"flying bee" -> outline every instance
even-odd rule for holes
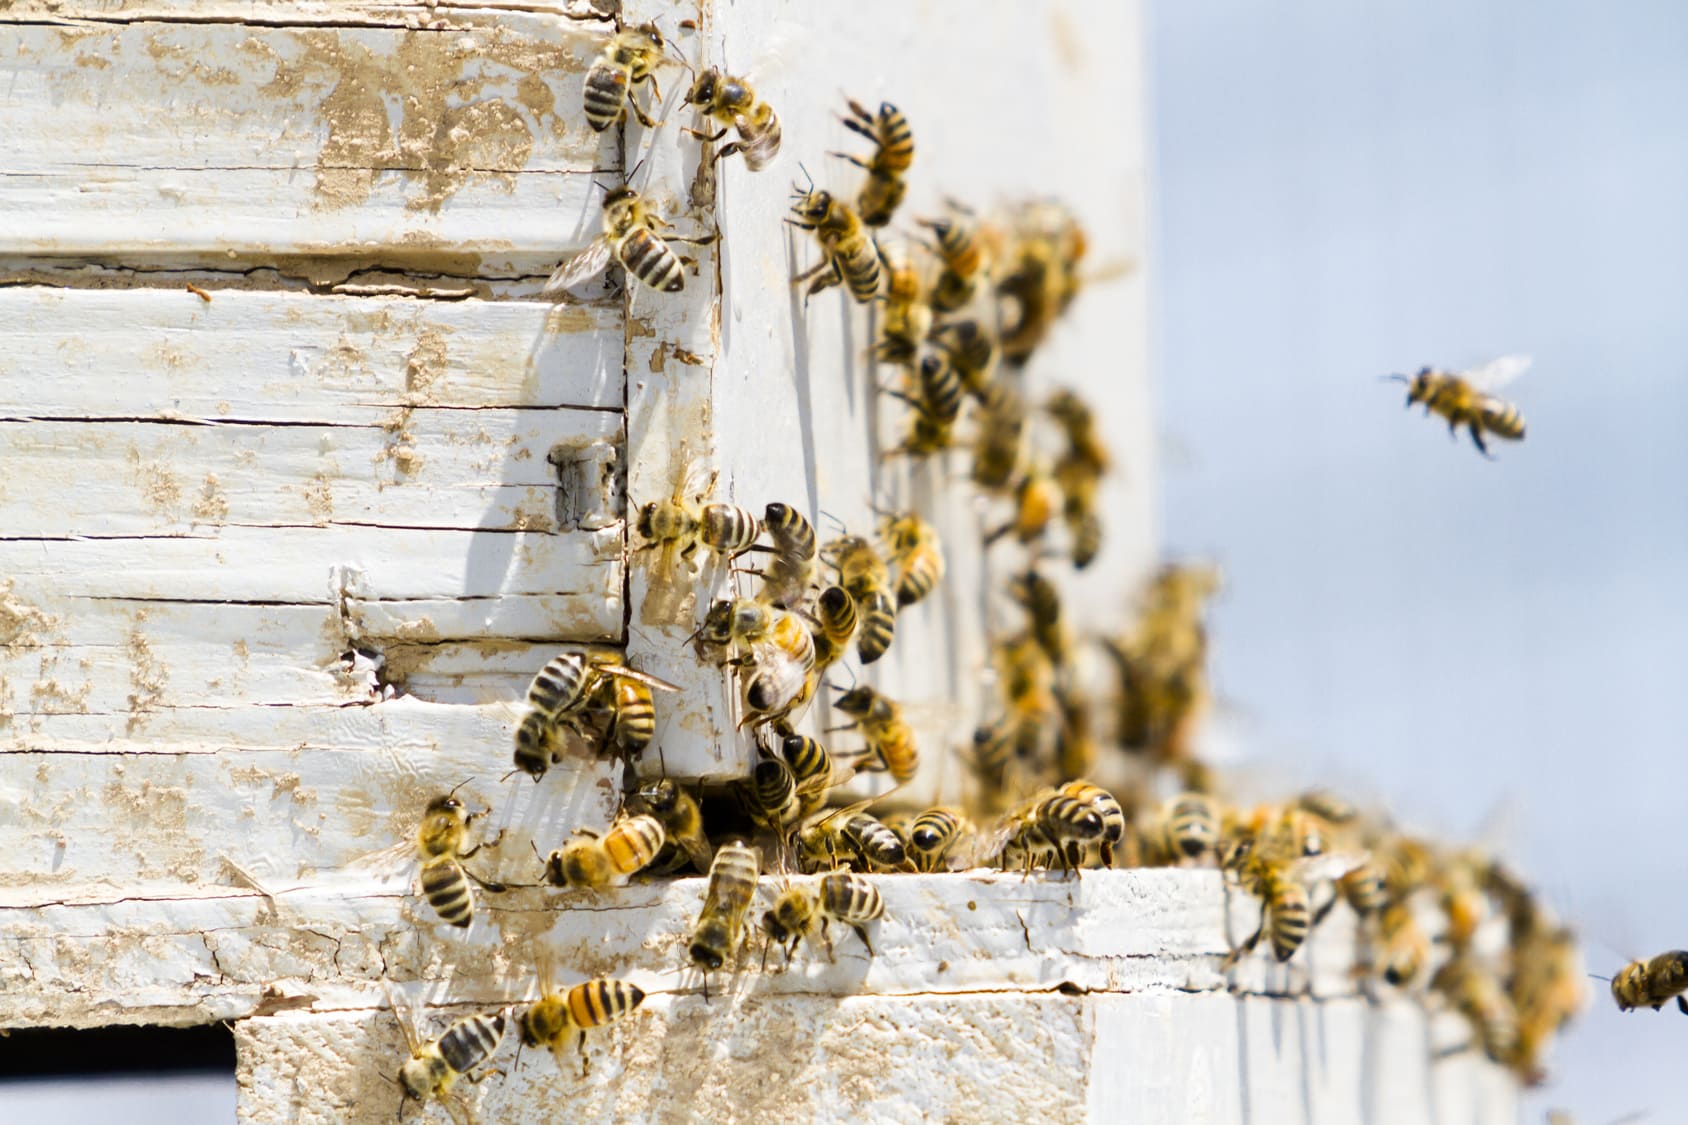
[[[1113,863],[1113,848],[1123,840],[1126,828],[1125,813],[1119,801],[1108,791],[1081,778],[1066,783],[1057,790],[1059,795],[1074,799],[1097,813],[1103,825],[1103,831],[1098,841],[1102,865],[1111,867]]]
[[[760,872],[760,856],[756,850],[743,842],[732,841],[718,849],[711,866],[704,900],[692,932],[688,953],[691,961],[703,971],[706,1000],[708,985],[708,972],[718,970],[739,951],[743,941],[745,916],[755,892]]]
[[[1008,489],[1020,467],[1024,452],[1027,409],[1020,395],[1002,383],[992,383],[988,387],[976,416],[976,431],[972,447],[973,459],[969,476],[986,493],[1000,494]]]
[[[904,176],[912,164],[914,153],[912,132],[903,113],[890,103],[881,103],[876,116],[854,100],[849,100],[850,115],[840,118],[846,127],[869,140],[874,146],[874,153],[866,160],[841,152],[832,152],[867,172],[867,178],[857,197],[857,208],[863,224],[875,228],[887,226],[906,194],[907,184]]]
[[[900,785],[912,779],[918,768],[918,750],[913,729],[903,716],[901,706],[870,687],[860,686],[842,695],[834,704],[841,712],[854,718],[853,726],[860,731],[864,739],[868,756],[876,760],[873,766],[857,763],[857,770],[883,769]]]
[[[558,266],[542,289],[546,294],[569,290],[599,274],[613,261],[644,285],[660,292],[678,292],[684,288],[683,259],[666,242],[662,231],[671,226],[634,189],[624,186],[608,190],[603,201],[603,232],[590,245]],[[697,243],[710,240],[666,236],[673,241]]]
[[[1510,441],[1522,440],[1525,435],[1525,421],[1515,406],[1495,396],[1495,392],[1528,369],[1531,361],[1527,356],[1503,356],[1461,374],[1425,367],[1412,377],[1396,374],[1384,378],[1408,384],[1407,408],[1422,402],[1427,416],[1433,412],[1447,420],[1451,437],[1456,437],[1460,426],[1466,426],[1480,454],[1492,458],[1484,439],[1484,434]]]
[[[1683,994],[1688,991],[1688,951],[1677,950],[1663,953],[1644,961],[1634,961],[1623,967],[1611,980],[1611,992],[1620,1011],[1628,1012],[1640,1007],[1649,1007],[1656,1011],[1674,997],[1681,1012],[1688,1015],[1688,999]]]
[[[1023,872],[1028,874],[1034,863],[1055,859],[1064,872],[1077,869],[1084,846],[1099,840],[1106,830],[1101,815],[1088,802],[1058,793],[1048,793],[1034,797],[1009,816],[998,832],[1004,839],[997,852],[1005,860],[1018,855]]]
[[[1163,820],[1164,851],[1171,861],[1200,860],[1217,852],[1220,845],[1220,816],[1216,802],[1205,794],[1189,792],[1177,795],[1168,803]]]
[[[941,807],[926,810],[914,819],[908,833],[908,855],[918,870],[924,872],[935,872],[947,869],[950,856],[970,830],[968,819],[957,809]]]
[[[762,572],[761,600],[786,609],[793,609],[806,598],[815,579],[816,533],[810,521],[792,506],[777,502],[766,505],[762,526],[772,543],[772,556]]]
[[[880,285],[880,262],[873,244],[858,216],[849,206],[826,191],[812,188],[808,191],[796,190],[792,214],[797,217],[784,220],[789,224],[814,232],[822,251],[822,260],[816,267],[793,279],[795,285],[810,282],[806,296],[812,296],[833,285],[844,283],[857,303],[866,303],[875,299]]]
[[[1518,1013],[1498,975],[1466,955],[1458,953],[1437,970],[1430,987],[1442,994],[1469,1023],[1477,1042],[1491,1060],[1504,1065],[1511,1065],[1517,1056],[1519,1036]]]
[[[572,838],[545,860],[545,880],[555,886],[576,889],[601,889],[625,885],[631,877],[651,864],[663,847],[666,835],[662,822],[652,815],[639,814],[620,818],[602,835],[591,829],[576,829]]]
[[[1069,389],[1064,389],[1052,395],[1045,408],[1061,427],[1065,440],[1064,460],[1085,467],[1098,477],[1107,472],[1111,461],[1105,445],[1101,440],[1093,411],[1080,395]]]
[[[816,603],[814,636],[816,651],[816,668],[822,670],[842,659],[858,627],[859,616],[855,602],[842,586],[832,585],[822,591]]]
[[[936,241],[935,251],[942,264],[929,298],[931,306],[939,313],[948,313],[961,309],[973,299],[980,278],[986,269],[985,253],[976,224],[958,208],[951,215],[943,218],[918,220],[920,224],[931,230]]]
[[[885,305],[880,318],[880,333],[874,355],[881,361],[905,366],[913,364],[932,327],[933,313],[926,300],[924,273],[911,257],[902,254],[894,258],[881,254],[887,285],[881,299]]]
[[[894,636],[897,603],[893,595],[889,567],[867,539],[857,536],[845,536],[834,540],[821,552],[821,557],[837,570],[840,584],[856,604],[859,620],[857,651],[863,665],[878,661],[889,648]]]
[[[700,874],[708,873],[713,854],[713,850],[704,831],[701,807],[694,796],[668,778],[642,786],[636,795],[639,806],[662,823],[667,839],[686,855],[695,870]]]
[[[909,377],[909,391],[889,391],[892,395],[910,404],[918,414],[946,427],[954,424],[959,418],[963,403],[963,385],[958,372],[946,356],[936,350],[922,356]]]
[[[645,998],[644,991],[628,981],[606,978],[593,979],[574,985],[564,993],[552,990],[548,962],[541,962],[541,996],[517,1018],[522,1044],[529,1047],[547,1047],[556,1056],[571,1034],[577,1033],[584,1077],[589,1071],[586,1043],[588,1031],[607,1026],[629,1015],[639,1007]]]
[[[585,116],[592,129],[600,133],[622,121],[628,107],[643,126],[651,129],[657,123],[636,103],[636,88],[647,81],[651,84],[653,100],[660,101],[661,96],[654,72],[665,60],[666,40],[654,23],[644,23],[632,28],[622,28],[617,18],[617,33],[608,39],[602,52],[587,71],[584,81]],[[591,20],[597,16],[574,17]]]
[[[887,561],[895,573],[896,600],[899,608],[914,604],[928,596],[942,578],[946,566],[937,530],[913,512],[885,515],[881,521],[880,534],[887,547]]]
[[[467,1104],[452,1090],[459,1079],[475,1080],[471,1075],[490,1061],[502,1040],[506,1023],[505,1012],[471,1014],[454,1022],[438,1038],[423,1041],[415,1024],[414,1013],[402,1013],[391,988],[384,980],[383,984],[405,1040],[410,1057],[400,1068],[398,1078],[401,1094],[400,1114],[402,1118],[404,1100],[413,1098],[424,1104],[434,1100],[443,1103],[455,1119],[459,1112],[470,1118]]]
[[[747,723],[763,724],[795,721],[810,702],[818,682],[814,637],[799,616],[761,601],[740,598],[715,602],[696,635],[701,643],[739,655],[728,662],[737,667]]]
[[[1027,545],[1032,544],[1043,536],[1061,507],[1061,497],[1055,481],[1043,467],[1034,465],[1021,475],[1014,487],[1014,515],[1010,521],[987,534],[985,540],[986,546],[1011,533],[1020,544]]]
[[[952,422],[941,421],[919,408],[910,413],[907,433],[898,445],[885,452],[884,458],[905,455],[916,458],[924,458],[939,454],[955,445],[955,428]]]
[[[482,813],[467,813],[454,791],[436,798],[427,805],[417,834],[416,847],[421,863],[420,882],[424,897],[441,919],[458,928],[467,928],[472,922],[474,904],[469,884],[471,879],[488,892],[501,893],[507,889],[503,883],[485,880],[468,871],[461,861],[475,855],[484,845],[484,841],[466,848],[470,823]]]
[[[742,153],[746,168],[752,172],[759,171],[767,165],[779,151],[782,133],[780,121],[774,110],[758,96],[747,80],[725,74],[711,66],[697,76],[683,103],[697,106],[705,116],[722,127],[712,134],[694,130],[686,130],[712,144],[721,140],[731,128],[738,131],[738,139],[716,149],[711,157],[710,164],[735,153]]]
[[[870,871],[908,870],[907,850],[896,832],[864,810],[868,801],[854,805],[813,815],[800,826],[796,834],[799,859],[807,870],[832,869],[847,865]]]
[[[771,758],[759,760],[754,767],[746,789],[753,816],[782,838],[786,830],[801,817],[801,804],[792,770],[783,760]]]

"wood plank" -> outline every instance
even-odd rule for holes
[[[557,445],[592,439],[620,443],[621,416],[595,411],[400,409],[394,413],[359,409],[337,426],[56,421],[0,422],[0,480],[13,483],[1,500],[8,537],[53,537],[79,532],[124,536],[194,534],[221,527],[279,527],[349,525],[470,530],[556,532],[559,478],[547,455]],[[18,487],[32,480],[62,482],[51,492]]]
[[[109,900],[149,894],[166,897],[237,880],[222,863],[225,856],[270,888],[351,880],[342,867],[413,836],[428,799],[472,778],[463,794],[473,807],[495,806],[489,837],[508,828],[502,844],[479,855],[475,870],[533,882],[539,870],[528,840],[553,849],[574,825],[606,825],[614,807],[619,764],[586,754],[561,761],[537,786],[524,775],[498,782],[508,772],[516,712],[510,707],[442,705],[399,699],[364,706],[240,708],[201,718],[205,733],[219,741],[206,752],[181,752],[161,739],[150,753],[73,753],[16,749],[0,753],[1,846],[7,850],[0,879],[12,901]],[[355,875],[371,893],[402,894],[414,866],[401,864]],[[130,923],[145,930],[148,916],[168,930],[171,910],[136,907]],[[310,915],[295,915],[278,925],[310,925]],[[270,749],[284,731],[294,744]]]
[[[242,19],[228,6],[206,12],[190,6],[184,22],[150,20],[37,24],[15,11],[0,56],[0,83],[7,89],[10,110],[0,128],[8,168],[0,176],[0,255],[76,256],[104,260],[195,254],[248,264],[299,255],[362,253],[381,260],[458,274],[545,272],[544,258],[581,244],[598,212],[591,171],[615,161],[614,143],[590,131],[577,107],[585,67],[602,44],[603,30],[543,12],[411,9],[402,26],[347,26],[324,7],[320,27],[197,21]],[[118,92],[124,103],[149,106],[147,114],[111,113]]]
[[[0,287],[0,330],[8,343],[0,358],[0,418],[88,417],[337,424],[351,415],[413,407],[581,407],[621,410],[625,389],[620,309],[527,302],[443,302],[381,297],[327,299],[306,293],[219,291],[209,305],[186,291],[67,290]]]

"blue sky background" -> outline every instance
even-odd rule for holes
[[[1170,553],[1216,555],[1229,583],[1215,614],[1216,681],[1243,746],[1287,776],[1353,783],[1436,831],[1470,835],[1503,830],[1529,871],[1588,935],[1592,970],[1609,973],[1622,955],[1688,946],[1688,846],[1680,772],[1688,750],[1688,344],[1688,5],[1666,2],[1162,0],[1148,11],[1153,150],[1152,341],[1162,444],[1163,538]],[[1603,994],[1566,1043],[1540,1105],[1565,1106],[1595,1125],[1640,1108],[1659,1120],[1687,1119],[1688,1018],[1617,1013]],[[1429,363],[1462,367],[1510,351],[1533,354],[1536,367],[1511,388],[1529,423],[1528,439],[1488,462],[1439,424],[1402,410],[1403,390],[1376,377]]]

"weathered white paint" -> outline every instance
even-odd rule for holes
[[[888,909],[873,962],[842,932],[835,965],[810,953],[717,981],[706,1003],[680,952],[703,888],[696,878],[590,895],[529,886],[485,897],[466,935],[433,922],[401,853],[427,798],[462,782],[471,805],[491,804],[476,872],[531,885],[543,851],[613,815],[622,769],[578,747],[539,782],[507,778],[514,698],[560,643],[608,642],[685,689],[661,700],[660,753],[640,765],[721,782],[742,775],[749,755],[726,678],[678,648],[709,598],[745,580],[715,571],[673,582],[626,552],[625,508],[720,471],[716,495],[759,509],[773,499],[865,529],[871,502],[919,506],[946,534],[951,572],[935,603],[904,614],[893,653],[868,679],[908,704],[928,753],[917,796],[957,794],[942,751],[978,718],[983,640],[1016,617],[982,590],[1022,563],[1006,545],[980,563],[980,532],[1004,519],[958,487],[964,454],[916,467],[878,462],[902,430],[902,408],[873,396],[872,317],[835,290],[804,307],[787,284],[815,249],[781,224],[798,163],[847,194],[858,174],[823,152],[862,146],[833,120],[844,95],[895,101],[911,116],[919,149],[905,216],[931,213],[948,193],[984,206],[1056,192],[1085,216],[1097,272],[1142,258],[1140,35],[1137,6],[1070,0],[1035,13],[992,0],[959,21],[944,7],[627,3],[629,21],[659,15],[691,58],[748,74],[786,121],[781,160],[754,177],[732,158],[711,177],[678,106],[679,68],[665,68],[661,126],[594,136],[579,118],[580,78],[606,27],[562,19],[562,4],[159,0],[72,5],[24,0],[1,13],[0,76],[11,100],[0,140],[0,328],[0,934],[0,1026],[236,1020],[245,1120],[391,1120],[401,1047],[378,982],[426,983],[427,1021],[531,998],[543,955],[567,984],[587,973],[629,976],[652,995],[642,1013],[594,1042],[591,1080],[536,1056],[476,1092],[485,1119],[912,1118],[1024,1119],[1287,1120],[1493,1120],[1510,1105],[1512,1083],[1467,1055],[1432,1066],[1425,1009],[1355,995],[1351,920],[1339,910],[1289,967],[1255,956],[1225,979],[1218,962],[1258,917],[1210,872],[1107,872],[1072,881],[987,874],[880,878]],[[1150,553],[1141,273],[1090,288],[1028,373],[1028,393],[1076,384],[1095,400],[1122,464],[1109,486],[1109,553],[1078,585],[1089,608],[1120,605]],[[634,181],[683,234],[723,238],[694,248],[685,292],[561,307],[531,298],[552,264],[599,232],[594,174],[639,165]]]

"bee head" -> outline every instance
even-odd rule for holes
[[[665,46],[665,39],[654,21],[639,24],[635,31],[639,37],[658,50],[662,50]]]
[[[714,67],[710,67],[699,73],[682,104],[703,105],[714,100],[721,73]]]
[[[874,700],[872,688],[859,687],[846,692],[837,699],[834,704],[837,708],[847,714],[858,715],[865,715],[873,708]]]
[[[787,942],[790,937],[790,932],[778,916],[775,910],[769,910],[763,914],[761,924],[763,929],[774,942]]]
[[[638,790],[637,796],[651,811],[660,813],[670,811],[677,805],[679,795],[678,788],[672,780],[664,779],[645,785]]]

